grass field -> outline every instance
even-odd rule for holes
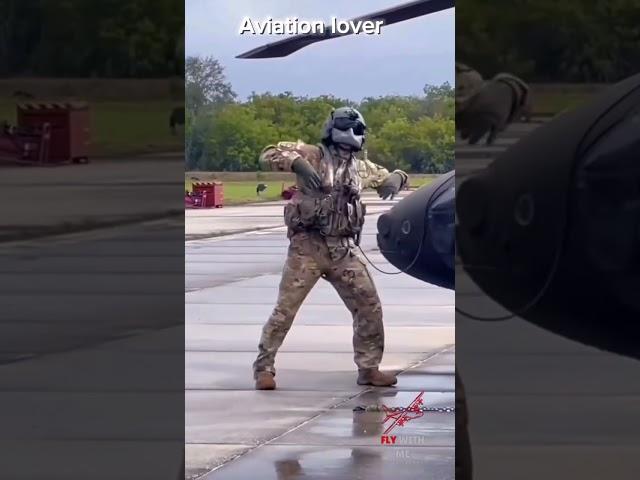
[[[224,197],[226,205],[235,205],[258,202],[280,200],[282,189],[291,186],[294,182],[290,180],[257,180],[244,180],[240,181],[228,180],[222,180],[224,187]],[[206,182],[214,180],[214,176],[221,176],[207,172],[189,172],[185,177],[185,191],[192,191],[192,183],[200,181]],[[435,177],[422,175],[414,176],[410,176],[410,188],[417,188],[432,182]],[[267,185],[267,190],[263,192],[259,197],[256,193],[256,188],[258,183],[263,183]],[[266,175],[268,179],[268,174],[261,174]]]
[[[603,84],[531,84],[534,113],[541,115],[556,114],[568,109],[576,107],[586,102],[596,94],[607,86]]]
[[[534,114],[544,115],[551,114],[556,114],[568,109],[576,107],[586,102],[593,94],[588,93],[570,92],[563,93],[549,92],[536,94],[534,101]]]
[[[437,177],[433,176],[419,176],[409,175],[409,187],[413,189],[414,188],[419,188],[425,185],[433,182],[433,180]]]
[[[184,137],[180,127],[176,136],[171,134],[169,126],[169,117],[172,110],[177,105],[169,101],[151,101],[131,102],[97,101],[90,103],[91,129],[92,143],[91,152],[93,158],[172,151],[183,151]],[[0,103],[0,122],[6,120],[11,124],[15,124],[16,118],[16,101],[3,99]]]
[[[279,181],[223,181],[224,189],[224,201],[225,205],[234,205],[258,202],[279,200],[281,197],[282,186],[283,182]],[[263,192],[258,196],[256,192],[257,183],[263,183],[267,185],[267,190]],[[192,180],[185,180],[185,191],[192,191]],[[284,185],[286,189],[291,184],[285,181]]]

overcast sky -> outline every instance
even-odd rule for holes
[[[266,43],[284,38],[284,36],[238,35],[241,19],[246,16],[254,20],[262,20],[270,16],[277,20],[292,17],[308,20],[323,20],[328,23],[332,16],[345,20],[400,4],[403,0],[368,0],[364,2],[346,2],[342,0],[186,0],[186,55],[212,55],[222,63],[233,89],[243,100],[253,91],[278,93],[290,91],[297,95],[315,95],[329,94],[358,101],[365,97],[392,94],[408,95],[421,93],[425,84],[454,83],[454,9],[449,10],[383,27],[381,35],[353,35],[317,43],[283,58],[267,59],[235,59],[236,55]]]

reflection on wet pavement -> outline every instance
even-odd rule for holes
[[[378,407],[407,407],[423,390],[425,407],[454,407],[454,360],[453,292],[429,286],[405,275],[389,277],[370,270],[380,292],[385,318],[385,353],[381,368],[401,372],[394,388],[369,388],[357,386],[351,341],[351,318],[330,284],[320,281],[302,307],[276,359],[278,390],[271,392],[254,391],[251,364],[256,354],[259,331],[272,309],[287,244],[285,231],[276,230],[186,243],[186,334],[185,338],[186,478],[253,480],[310,479],[344,480],[361,479],[454,479],[454,413],[425,412],[423,416],[393,429],[394,443],[383,442],[385,411],[366,411]],[[375,218],[368,218],[362,244],[369,257],[382,269],[394,270],[375,249]],[[233,261],[241,255],[244,262]]]
[[[291,446],[287,447],[267,445],[253,452],[251,462],[241,461],[231,463],[219,470],[204,476],[203,479],[241,480],[251,478],[259,478],[263,480],[282,480],[307,479],[347,480],[359,479],[376,480],[397,478],[434,480],[453,478],[454,447],[441,447],[428,449],[421,447],[339,447]],[[256,472],[260,472],[259,477],[255,476]]]

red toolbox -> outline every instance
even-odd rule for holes
[[[224,197],[223,184],[218,182],[201,182],[192,184],[192,196],[194,200],[194,206],[205,208],[221,208],[224,203]]]
[[[30,102],[17,105],[17,125],[19,129],[34,130],[42,129],[45,124],[49,125],[50,135],[46,163],[54,164],[71,162],[78,163],[87,163],[89,158],[90,136],[90,122],[88,105],[83,102]]]

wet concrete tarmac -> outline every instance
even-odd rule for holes
[[[454,359],[453,292],[429,286],[404,275],[386,276],[369,268],[381,296],[385,318],[386,345],[382,368],[402,372],[395,388],[372,388],[357,386],[351,341],[353,320],[328,282],[320,281],[304,303],[276,359],[278,390],[271,392],[255,392],[251,368],[262,326],[273,308],[288,241],[283,227],[258,232],[187,242],[186,287],[186,474],[188,478],[224,479],[379,479],[454,478],[454,413],[429,413],[393,430],[398,439],[395,445],[381,444],[384,413],[353,411],[357,406],[407,406],[422,391],[427,406],[454,406]],[[375,264],[388,271],[395,271],[375,249],[375,214],[368,217],[362,248]],[[380,211],[390,207],[381,202]]]
[[[0,179],[0,216],[3,220],[0,239],[18,239],[91,227],[100,227],[128,221],[146,221],[170,213],[179,214],[182,208],[178,193],[182,180],[184,161],[179,153],[163,159],[142,157],[108,160],[98,160],[86,165],[69,165],[58,168],[28,168],[2,165]]]
[[[225,235],[272,228],[284,225],[283,210],[286,200],[264,202],[246,205],[219,208],[199,209],[185,209],[185,236],[187,240],[194,240],[198,238],[206,238],[221,235]],[[375,191],[367,190],[363,192],[363,198],[367,204],[367,214],[378,214],[384,211],[407,195],[407,191],[400,192],[395,199],[386,201],[379,199]]]
[[[0,323],[0,440],[2,477],[18,480],[49,478],[110,480],[115,479],[149,479],[174,478],[181,468],[184,400],[182,380],[183,348],[183,294],[174,289],[183,281],[183,258],[175,252],[183,246],[183,222],[177,219],[60,237],[0,245],[0,276],[2,313]]]
[[[640,420],[636,412],[640,394],[640,383],[628,380],[640,377],[640,365],[637,361],[607,353],[575,342],[544,330],[517,317],[501,322],[477,322],[457,313],[458,368],[467,396],[475,480],[521,479],[526,480],[578,478],[593,480],[605,478],[633,479],[638,477],[639,440]],[[514,124],[499,137],[494,148],[472,147],[459,143],[456,147],[456,178],[458,182],[485,168],[495,155],[538,127],[540,123]],[[473,306],[473,314],[484,317],[499,317],[508,313],[484,294],[458,264],[456,270],[456,304],[465,310]]]

